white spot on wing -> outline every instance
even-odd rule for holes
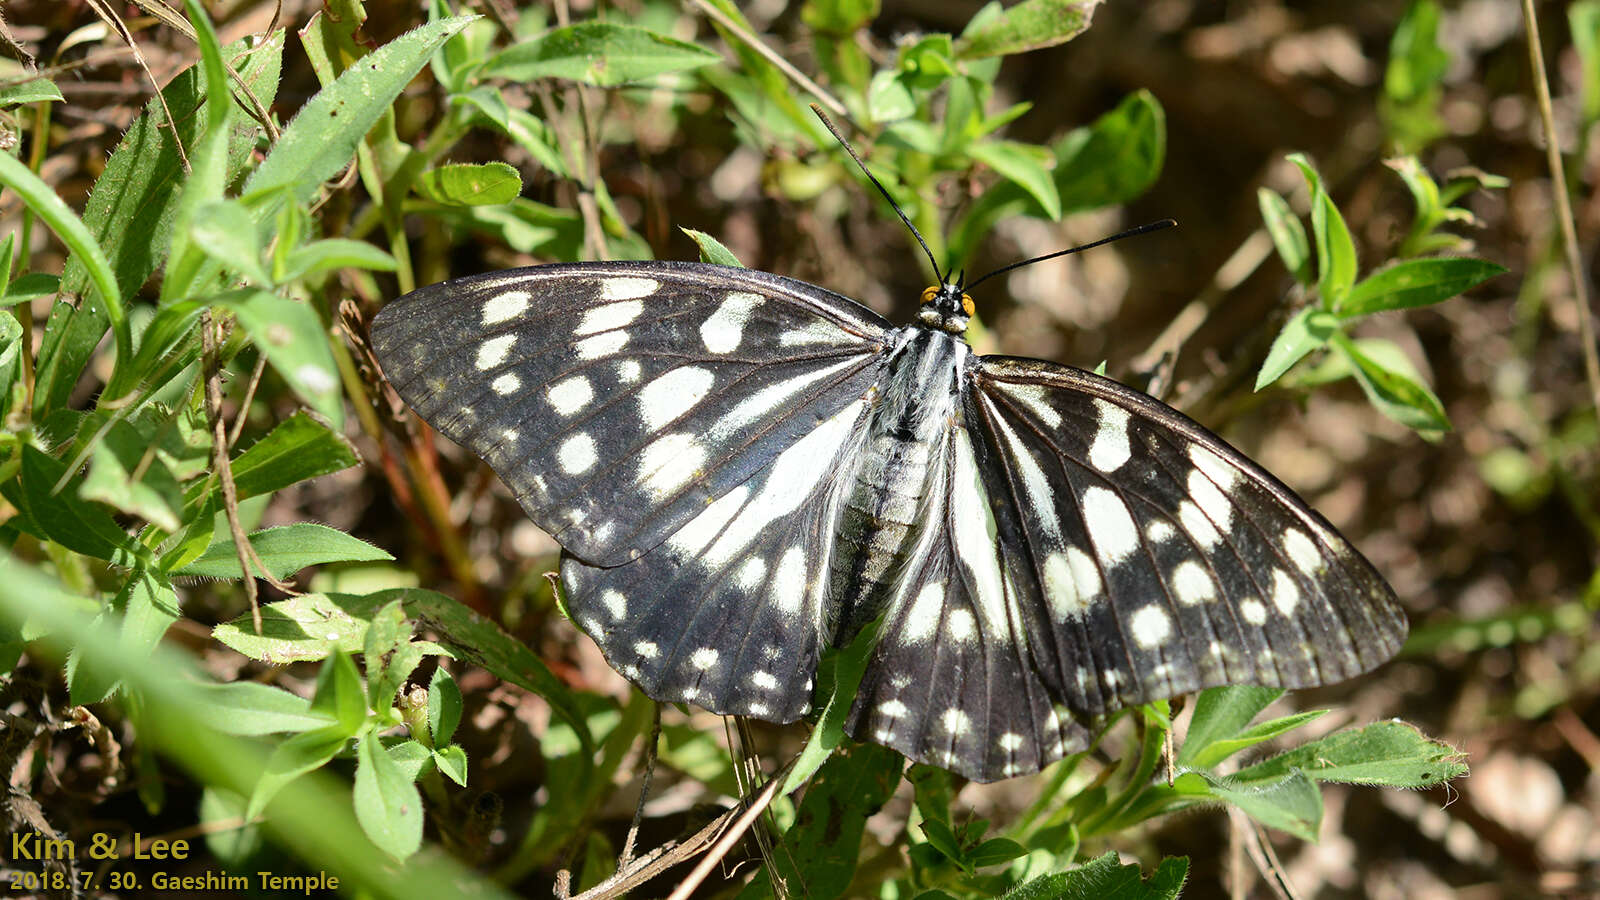
[[[1087,609],[1101,591],[1103,586],[1099,568],[1092,558],[1080,548],[1074,546],[1067,549],[1066,554],[1070,569],[1080,597],[1080,605]]]
[[[1216,599],[1217,595],[1215,584],[1205,567],[1195,560],[1185,560],[1173,569],[1171,577],[1174,591],[1178,600],[1183,603],[1192,605],[1208,602]]]
[[[713,648],[703,647],[694,651],[690,659],[691,664],[696,670],[707,671],[715,666],[719,657],[719,652]]]
[[[1298,529],[1290,528],[1285,533],[1283,537],[1284,548],[1295,566],[1307,576],[1314,577],[1325,567],[1321,551],[1313,539]]]
[[[1109,489],[1096,486],[1085,489],[1082,499],[1083,513],[1098,556],[1106,567],[1114,566],[1134,553],[1139,546],[1139,532],[1125,503]]]
[[[660,283],[653,279],[640,277],[619,277],[604,278],[600,287],[600,298],[605,301],[631,300],[651,294],[659,289]]]
[[[1240,603],[1239,610],[1248,624],[1259,626],[1266,622],[1266,609],[1260,601],[1254,598],[1248,598]]]
[[[958,707],[952,707],[947,709],[941,718],[942,723],[946,731],[953,736],[962,736],[970,730],[970,719],[966,713]]]
[[[575,336],[591,335],[622,328],[636,320],[643,311],[644,307],[642,302],[635,300],[609,303],[589,309],[574,332]]]
[[[596,463],[597,458],[594,440],[586,433],[578,433],[568,438],[559,446],[557,454],[559,465],[566,474],[577,475],[587,471]]]
[[[633,649],[640,657],[648,659],[655,659],[659,654],[659,649],[656,643],[649,641],[640,641],[635,643]]]
[[[1213,481],[1204,470],[1197,469],[1190,472],[1187,481],[1189,494],[1215,526],[1222,531],[1228,530],[1234,513],[1234,506],[1223,491]]]
[[[1212,522],[1196,503],[1186,500],[1181,503],[1179,510],[1179,519],[1184,528],[1202,548],[1209,550],[1215,549],[1221,541],[1221,536]]]
[[[482,324],[488,326],[503,323],[522,314],[530,305],[531,295],[525,291],[507,291],[491,298],[484,303],[482,310]]]
[[[781,558],[773,578],[774,588],[772,599],[776,608],[791,617],[799,613],[806,585],[805,553],[803,548],[797,545],[787,549]]]
[[[947,623],[947,629],[951,639],[958,643],[966,643],[971,641],[976,631],[975,621],[971,612],[964,609],[953,610],[948,618]]]
[[[1152,604],[1139,609],[1130,619],[1129,625],[1136,643],[1147,649],[1157,648],[1171,636],[1172,628],[1171,620],[1166,611],[1157,605]]]
[[[601,601],[614,620],[623,620],[626,616],[626,599],[624,595],[613,589],[608,589],[601,594]]]
[[[573,346],[578,358],[589,360],[603,358],[618,352],[628,341],[629,336],[626,331],[616,330],[595,335],[579,341]]]
[[[641,365],[636,359],[626,359],[619,362],[616,368],[618,380],[624,384],[636,383],[641,375]]]
[[[740,587],[747,591],[752,591],[761,584],[766,573],[766,563],[759,557],[752,557],[743,564],[738,573],[737,580]]]
[[[521,389],[522,384],[520,379],[516,374],[508,372],[493,380],[490,387],[497,393],[503,396],[507,396]]]
[[[648,430],[657,430],[671,423],[697,404],[708,394],[716,378],[710,370],[694,366],[684,366],[672,370],[651,381],[639,391],[638,400],[641,416]]]
[[[1074,616],[1082,614],[1088,607],[1088,599],[1081,594],[1067,555],[1061,552],[1052,552],[1046,557],[1042,569],[1043,586],[1047,602],[1056,621],[1061,624]]]
[[[1154,520],[1146,528],[1146,536],[1152,543],[1160,543],[1172,538],[1176,533],[1172,526],[1164,520]]]
[[[581,410],[591,402],[595,394],[588,377],[577,375],[552,384],[547,390],[547,399],[558,414],[568,418]]]
[[[942,612],[944,599],[944,586],[938,582],[930,581],[923,586],[908,611],[905,626],[902,633],[906,641],[919,643],[925,641],[934,635]]]
[[[906,716],[909,711],[907,706],[901,701],[897,699],[891,699],[879,705],[877,709],[878,713],[884,716],[892,718],[900,718]]]
[[[743,332],[751,312],[760,304],[762,299],[759,295],[747,292],[735,292],[727,295],[726,299],[700,327],[700,333],[706,349],[712,353],[725,354],[737,349],[743,338]]]
[[[779,684],[775,676],[765,671],[757,670],[751,677],[751,683],[756,687],[765,690],[772,690],[777,688]]]
[[[1191,444],[1188,449],[1188,454],[1195,465],[1224,490],[1233,489],[1242,477],[1242,473],[1234,466],[1229,464],[1212,451],[1198,444]]]
[[[1287,572],[1281,569],[1275,569],[1272,596],[1272,603],[1284,617],[1292,616],[1301,598],[1300,590],[1292,576]]]
[[[997,741],[997,745],[1002,751],[1013,752],[1021,748],[1026,738],[1019,734],[1008,732],[1000,736]]]
[[[480,344],[475,361],[476,368],[481,371],[487,371],[501,365],[505,360],[517,340],[517,336],[514,332],[489,339]]]
[[[1089,460],[1100,471],[1108,473],[1117,470],[1131,458],[1131,449],[1129,435],[1129,413],[1120,407],[1100,399],[1095,399],[1093,403],[1098,413],[1098,427],[1090,449]]]

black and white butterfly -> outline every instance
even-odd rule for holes
[[[372,323],[372,340],[389,381],[425,421],[490,462],[535,522],[561,543],[569,610],[614,667],[652,698],[783,723],[808,712],[819,654],[875,622],[878,636],[848,720],[850,733],[983,782],[1033,772],[1085,744],[1085,721],[1118,708],[1228,683],[1300,688],[1340,681],[1379,666],[1399,649],[1407,624],[1391,590],[1369,562],[1288,488],[1200,425],[1147,395],[1086,371],[1039,360],[974,354],[963,336],[972,302],[957,283],[928,288],[917,322],[898,328],[850,299],[804,282],[748,269],[675,261],[543,265],[434,284],[393,301]]]

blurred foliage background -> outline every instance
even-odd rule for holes
[[[1181,227],[997,278],[979,296],[979,350],[1057,359],[1149,388],[1225,436],[1311,500],[1388,575],[1414,624],[1403,656],[1370,677],[1285,698],[1273,711],[1333,707],[1306,735],[1398,716],[1468,755],[1473,777],[1415,793],[1325,784],[1313,844],[1262,831],[1236,812],[1165,817],[1083,837],[1041,832],[1041,790],[1080,790],[1146,734],[1129,724],[1080,772],[978,787],[922,771],[855,813],[856,846],[799,845],[849,858],[820,868],[785,844],[775,852],[794,896],[984,896],[1111,848],[1155,871],[1162,856],[1188,857],[1188,896],[1267,896],[1254,855],[1304,897],[1584,896],[1600,890],[1600,628],[1600,429],[1556,203],[1518,2],[1092,3],[1092,25],[1060,42],[1020,39],[990,55],[949,39],[972,27],[978,2],[533,5],[232,0],[204,5],[221,47],[280,28],[281,78],[255,81],[263,124],[234,107],[235,140],[205,144],[197,95],[227,87],[188,75],[189,105],[171,109],[193,159],[164,169],[186,186],[209,170],[215,184],[143,270],[124,253],[111,261],[132,328],[71,335],[61,302],[94,295],[89,276],[9,174],[0,201],[0,240],[8,241],[6,540],[8,559],[4,762],[10,775],[9,832],[183,836],[201,848],[186,869],[335,870],[374,893],[408,895],[461,883],[449,857],[522,894],[543,895],[565,867],[574,893],[613,874],[641,793],[650,709],[559,613],[546,579],[557,553],[478,460],[430,437],[388,397],[365,354],[364,324],[383,302],[414,286],[495,268],[596,255],[695,259],[689,228],[715,237],[746,265],[823,284],[905,322],[929,276],[906,232],[802,116],[811,96],[739,35],[747,31],[841,102],[855,142],[948,261],[976,273],[1170,215]],[[13,0],[1,7],[0,146],[88,223],[113,150],[155,93],[200,56],[178,8],[95,0]],[[1462,297],[1342,324],[1379,362],[1363,383],[1336,346],[1256,392],[1257,373],[1294,313],[1326,299],[1316,259],[1297,272],[1265,209],[1304,219],[1316,199],[1289,153],[1305,153],[1348,228],[1361,275],[1425,249],[1506,266]],[[1600,7],[1542,1],[1536,10],[1585,279],[1600,235]],[[635,852],[696,832],[746,791],[721,719],[668,708]],[[271,168],[272,146],[332,77],[423,23],[470,11],[484,18],[412,37],[416,69],[359,152],[300,136],[305,162],[293,177]],[[642,26],[685,43],[667,75],[587,71],[538,40],[551,26],[596,20]],[[263,581],[246,597],[230,530],[302,529],[252,543],[272,572],[323,604]],[[205,699],[141,662],[158,638],[212,681],[246,689]],[[803,746],[805,730],[747,723],[735,744],[774,770]],[[1386,162],[1408,153],[1453,196],[1420,228],[1415,185]],[[754,842],[731,855],[697,896],[738,895],[762,855]],[[228,519],[216,447],[260,487]],[[276,643],[254,638],[254,590],[268,615],[308,629]],[[111,637],[48,610],[151,620]],[[95,233],[108,246],[160,225],[134,219]],[[1388,372],[1423,392],[1372,393]],[[636,894],[666,897],[684,865]],[[772,829],[807,818],[780,800]],[[166,334],[172,354],[132,355]],[[147,128],[151,161],[171,129]],[[284,792],[268,806],[261,770]]]

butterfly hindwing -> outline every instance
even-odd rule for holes
[[[1073,709],[1094,714],[1216,685],[1246,683],[1289,688],[1333,683],[1369,670],[1396,653],[1407,629],[1388,585],[1352,546],[1282,484],[1202,427],[1154,399],[1094,374],[1033,360],[984,356],[975,375],[968,425],[988,457],[980,467],[993,493],[1015,511],[1016,534],[1002,548],[1027,603],[1046,614],[1051,625],[1036,631],[1041,675]]]
[[[848,467],[861,446],[867,399],[862,395],[844,407],[638,560],[610,568],[590,567],[568,555],[562,568],[569,612],[600,647],[610,663],[652,697],[667,702],[690,701],[718,713],[748,715],[772,721],[791,722],[809,709],[819,649],[833,524],[839,497],[835,471]]]
[[[373,323],[372,338],[388,378],[408,404],[443,434],[485,458],[513,491],[532,519],[575,555],[594,564],[615,565],[646,552],[866,390],[884,343],[885,323],[872,312],[813,285],[760,272],[698,263],[637,262],[540,266],[451,281],[418,290],[385,307]]]

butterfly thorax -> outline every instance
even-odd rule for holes
[[[946,282],[936,286],[930,286],[922,294],[918,322],[925,326],[956,335],[963,335],[974,311],[971,297],[965,293],[959,284]]]
[[[911,325],[895,334],[897,346],[878,384],[877,401],[870,412],[866,437],[852,477],[841,481],[843,493],[835,528],[838,542],[830,568],[830,638],[836,647],[844,644],[883,611],[900,589],[902,571],[917,555],[919,542],[940,510],[934,508],[945,473],[949,433],[958,425],[961,380],[972,357],[965,340],[941,330]]]

